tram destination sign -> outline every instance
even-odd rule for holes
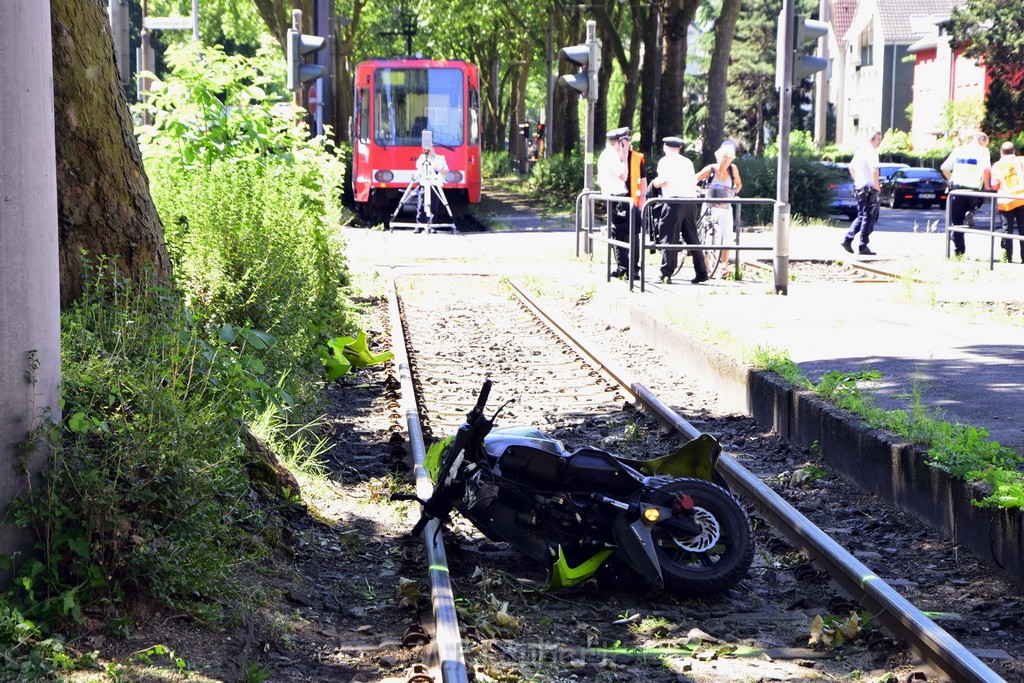
[[[192,16],[186,17],[143,17],[143,27],[150,30],[189,30],[193,29],[194,23]]]

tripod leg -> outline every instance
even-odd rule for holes
[[[448,214],[452,225],[451,230],[451,234],[457,234],[457,229],[455,225],[455,221],[454,216],[442,187],[439,186],[435,188],[438,194],[440,200]]]
[[[403,193],[391,217],[390,223],[395,222],[406,201],[416,185],[416,181],[414,180],[409,184]],[[391,232],[393,232],[395,228],[391,227]]]

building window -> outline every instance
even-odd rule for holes
[[[871,66],[873,63],[873,43],[872,36],[873,32],[870,24],[860,35],[859,46],[860,50],[859,55],[859,66]]]

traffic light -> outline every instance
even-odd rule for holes
[[[531,127],[529,123],[524,123],[519,125],[519,130],[521,134],[525,139],[529,140],[530,136],[530,129]]]
[[[316,79],[325,73],[326,67],[321,65],[306,63],[304,57],[323,48],[326,40],[321,36],[303,34],[294,29],[288,29],[287,36],[287,77],[286,86],[288,90],[296,90],[302,87],[308,82]]]
[[[829,23],[811,19],[801,15],[795,15],[794,20],[793,41],[792,46],[793,52],[792,83],[794,87],[800,86],[803,80],[828,67],[828,60],[805,53],[804,43],[812,41],[815,48],[818,39],[828,35],[830,28]]]
[[[539,139],[543,139],[545,130],[545,124],[541,123],[537,123],[536,134]]]
[[[583,44],[561,48],[558,56],[579,67],[579,73],[560,75],[559,84],[577,91],[580,95],[591,101],[596,101],[598,97],[598,73],[600,66],[600,41],[593,37]]]

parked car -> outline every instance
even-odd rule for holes
[[[857,203],[852,179],[849,175],[847,164],[821,161],[822,165],[834,170],[834,175],[828,184],[833,196],[830,206],[830,213],[845,215],[850,221],[857,215]]]
[[[889,178],[882,182],[880,196],[881,202],[892,208],[910,205],[916,205],[927,208],[934,204],[943,206],[947,198],[948,188],[947,182],[940,171],[931,168],[917,167],[907,167],[895,171]]]
[[[849,174],[848,163],[820,162],[825,165],[836,170],[836,177],[829,186],[833,193],[833,199],[831,205],[831,212],[835,214],[843,214],[851,221],[857,216],[857,201],[854,192],[854,183]],[[909,168],[908,164],[887,162],[879,165],[880,183],[884,183],[892,174],[901,169]],[[876,204],[876,220],[878,206]]]
[[[884,162],[879,165],[880,183],[884,182],[894,174],[897,170],[910,168],[909,164],[904,163]]]

